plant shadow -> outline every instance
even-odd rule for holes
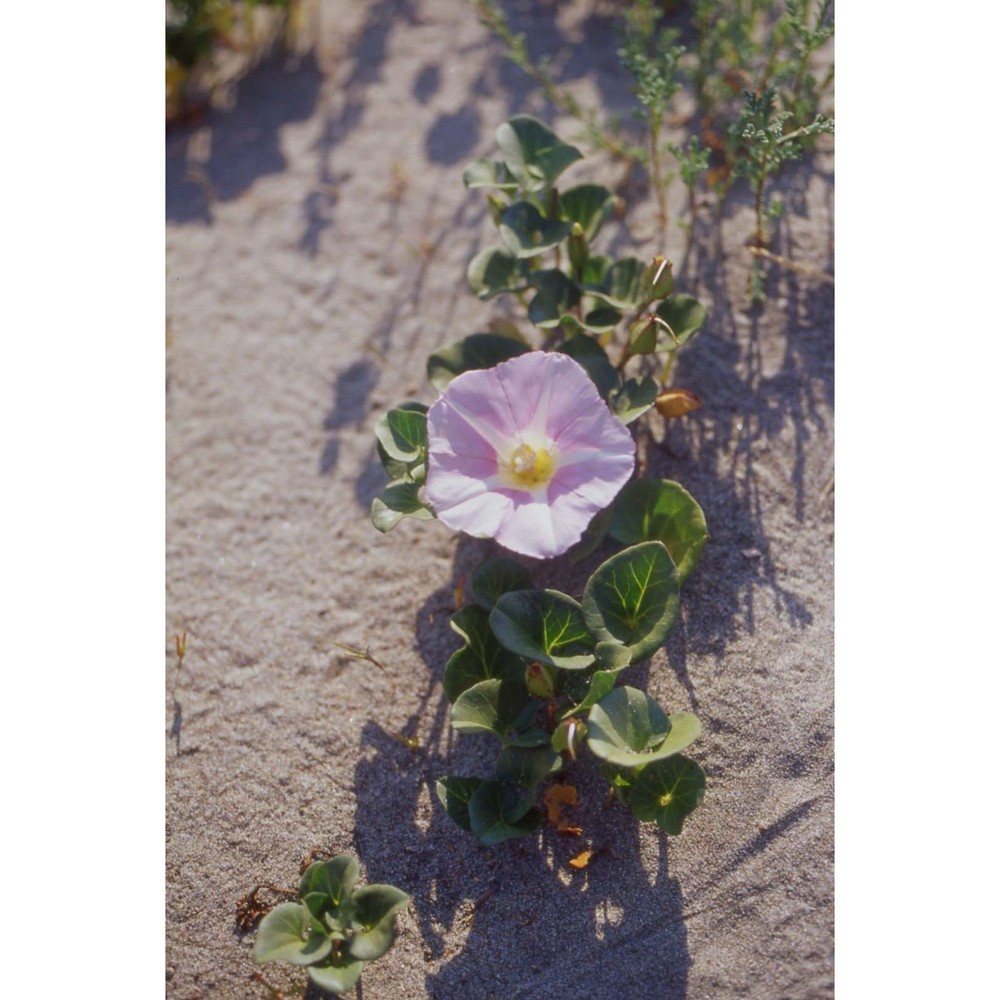
[[[659,997],[684,997],[689,963],[680,884],[669,876],[666,836],[643,828],[620,804],[606,805],[607,788],[594,762],[581,759],[566,776],[579,790],[581,805],[571,811],[584,832],[582,837],[563,836],[547,825],[530,837],[486,849],[454,824],[436,797],[435,781],[449,774],[490,776],[497,746],[489,737],[459,737],[450,727],[450,708],[441,688],[444,666],[459,642],[447,623],[475,565],[498,550],[494,543],[462,538],[457,545],[452,580],[427,598],[416,617],[416,647],[428,671],[419,701],[398,732],[371,720],[363,727],[361,754],[354,773],[356,849],[361,858],[411,893],[428,969],[427,994],[439,998],[536,998],[606,992],[612,995],[644,996],[642,984],[656,981]],[[536,585],[573,587],[586,575],[588,563],[603,558],[599,552],[567,574],[542,563],[532,565]],[[658,869],[651,877],[635,875],[643,870],[641,838],[658,837]],[[588,866],[575,871],[568,862],[586,848],[592,852]],[[630,671],[630,681],[640,683],[646,668]],[[615,953],[613,969],[604,960]]]

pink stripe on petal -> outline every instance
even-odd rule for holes
[[[520,429],[513,419],[509,402],[495,369],[468,371],[456,377],[447,387],[443,395],[434,406],[441,404],[461,418],[481,436],[497,449],[510,448],[510,442],[516,440]]]
[[[500,526],[512,504],[510,498],[495,492],[487,492],[436,512],[439,520],[451,529],[464,532],[474,537],[481,538],[495,537]]]

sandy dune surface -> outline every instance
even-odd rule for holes
[[[697,294],[710,308],[709,324],[680,362],[677,382],[701,395],[705,409],[670,426],[652,452],[653,472],[682,481],[705,508],[712,537],[682,596],[682,619],[649,665],[629,673],[670,711],[694,709],[707,729],[691,752],[709,775],[705,800],[676,840],[604,803],[604,786],[589,763],[579,766],[581,841],[552,833],[486,850],[452,824],[433,796],[433,780],[448,773],[486,773],[487,741],[453,734],[440,684],[445,661],[457,644],[447,624],[456,585],[493,544],[456,538],[437,523],[404,523],[387,537],[371,528],[367,508],[385,480],[373,447],[373,425],[385,408],[405,398],[433,401],[422,372],[428,351],[482,327],[504,304],[479,302],[465,289],[465,264],[493,234],[481,194],[462,188],[463,164],[494,149],[494,128],[515,111],[539,114],[570,139],[579,127],[552,114],[461,0],[373,0],[323,4],[315,53],[269,61],[240,83],[233,106],[168,137],[167,578],[167,996],[178,998],[267,996],[234,921],[236,901],[259,882],[291,887],[309,850],[355,851],[368,881],[395,883],[413,896],[393,951],[365,969],[360,995],[369,1000],[542,1000],[546,998],[814,998],[833,993],[833,290],[788,270],[775,275],[767,308],[751,311],[744,296],[753,212],[738,191],[720,229],[704,218],[683,268],[684,233],[673,227],[667,247],[681,288]],[[516,28],[533,30],[573,92],[613,113],[629,106],[610,19],[589,5],[507,4]],[[823,152],[782,178],[788,212],[779,227],[779,251],[816,270],[832,270],[832,155]],[[634,179],[624,188],[630,228],[615,222],[600,236],[600,248],[646,257],[656,252],[652,202]],[[537,566],[537,578],[577,593],[602,552],[569,571]],[[567,178],[619,184],[621,166],[590,155]],[[173,703],[173,634],[187,630],[188,654]],[[334,641],[369,647],[387,670],[343,656]],[[267,981],[286,992],[303,974],[267,965]],[[566,863],[584,845],[596,851],[590,867],[575,873]]]

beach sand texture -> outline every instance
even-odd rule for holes
[[[494,128],[515,112],[537,113],[568,139],[580,131],[575,121],[555,116],[461,0],[372,0],[323,4],[315,53],[270,59],[239,84],[234,105],[167,139],[167,668],[166,759],[167,995],[175,999],[268,997],[234,922],[236,901],[258,883],[295,886],[300,863],[312,848],[357,853],[367,881],[393,883],[412,895],[395,948],[362,975],[364,1000],[559,1000],[833,996],[833,289],[792,271],[778,272],[766,308],[750,311],[745,294],[753,206],[738,189],[720,229],[703,217],[683,270],[684,233],[672,225],[667,248],[681,289],[696,293],[710,310],[709,323],[679,362],[676,381],[705,400],[702,411],[671,424],[651,453],[652,472],[681,481],[704,507],[712,537],[682,595],[682,617],[652,663],[625,675],[671,711],[697,711],[706,731],[689,752],[708,772],[706,798],[677,839],[604,804],[604,786],[590,762],[578,765],[580,841],[545,833],[485,850],[452,823],[433,796],[433,781],[446,774],[487,774],[489,740],[453,734],[440,684],[444,663],[458,644],[447,623],[457,584],[494,544],[455,537],[437,522],[406,522],[384,537],[369,524],[369,504],[385,482],[372,437],[378,415],[402,399],[434,400],[423,374],[426,354],[506,313],[504,302],[479,303],[464,284],[470,256],[495,239],[482,194],[461,185],[463,165],[495,150]],[[531,28],[575,94],[611,113],[630,106],[610,17],[588,4],[507,4],[517,29]],[[832,154],[823,152],[785,173],[778,250],[808,268],[832,271]],[[626,223],[608,223],[597,249],[649,258],[658,251],[653,201],[632,179]],[[607,548],[567,571],[536,565],[536,580],[577,593]],[[618,185],[622,167],[590,154],[566,179]],[[271,964],[261,971],[280,990],[305,980],[302,971]],[[173,634],[188,633],[187,656],[173,703]],[[344,656],[334,642],[369,647],[386,669]],[[573,872],[566,861],[587,845],[596,851],[589,868]],[[682,215],[684,190],[672,187],[672,216]]]

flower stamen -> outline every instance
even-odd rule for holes
[[[550,480],[555,470],[555,462],[551,453],[543,448],[535,448],[522,442],[511,455],[509,462],[505,464],[511,478],[516,486],[532,488],[545,484]]]

